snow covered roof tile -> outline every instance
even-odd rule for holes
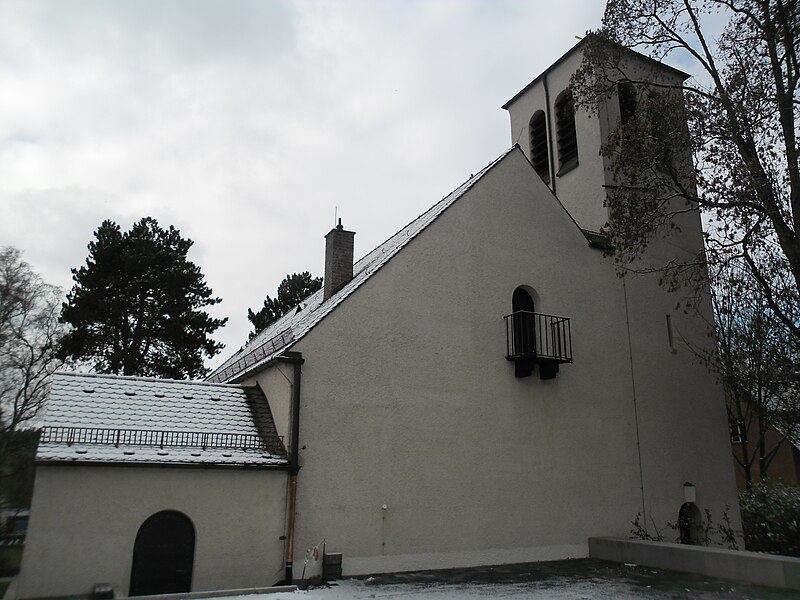
[[[259,388],[243,386],[199,382],[71,373],[58,373],[53,378],[37,461],[121,462],[128,463],[278,465],[288,464],[284,447],[277,434],[267,400]]]
[[[491,169],[516,148],[516,146],[509,149],[479,172],[474,175],[432,207],[354,264],[353,279],[327,301],[323,302],[324,287],[305,299],[299,311],[294,308],[257,335],[239,351],[212,372],[206,380],[213,382],[229,382],[239,379],[276,358],[300,339],[386,263],[417,235],[454,203]]]

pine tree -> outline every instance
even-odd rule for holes
[[[254,327],[254,331],[249,334],[249,339],[251,339],[287,312],[298,305],[307,297],[321,288],[322,278],[313,278],[307,270],[303,272],[287,275],[279,285],[276,298],[272,299],[268,294],[262,307],[257,313],[248,308],[248,318]]]
[[[96,239],[90,243],[86,265],[72,270],[74,285],[63,306],[61,319],[74,327],[62,340],[59,352],[62,357],[89,362],[96,372],[174,378],[192,378],[204,375],[203,356],[212,357],[224,347],[208,337],[228,320],[211,318],[203,309],[222,300],[213,296],[199,268],[186,257],[194,241],[182,238],[179,231],[173,227],[162,229],[154,218],[146,217],[133,225],[130,231],[123,233],[116,223],[106,219],[95,233]]]

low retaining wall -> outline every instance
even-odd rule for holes
[[[800,558],[787,557],[753,552],[729,550],[702,546],[693,546],[661,542],[601,537],[603,538],[589,538],[589,553],[592,558],[628,563],[700,574],[713,577],[724,578],[779,588],[800,590]]]
[[[293,592],[297,590],[297,585],[280,585],[276,586],[257,588],[231,589],[225,590],[194,592],[178,593],[144,596],[124,597],[116,600],[191,600],[240,596],[262,594],[268,594],[286,592]]]

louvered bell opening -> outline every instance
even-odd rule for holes
[[[559,175],[578,164],[578,157],[574,110],[571,94],[565,93],[558,100],[555,105],[556,113],[556,131],[558,143],[559,163]]]
[[[531,151],[531,161],[535,170],[546,184],[550,184],[549,161],[547,141],[546,119],[543,111],[539,111],[533,115],[529,127],[529,132]]]

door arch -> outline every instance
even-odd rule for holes
[[[170,510],[158,512],[146,519],[137,532],[134,548],[129,595],[132,596],[187,592],[191,591],[195,538],[195,529],[190,519],[181,512]]]
[[[686,502],[680,507],[678,519],[679,539],[680,544],[697,545],[701,545],[703,541],[702,517],[699,508],[692,502]]]

